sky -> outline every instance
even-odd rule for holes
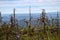
[[[15,8],[16,9],[16,13],[21,13],[19,14],[23,13],[21,14],[25,13],[29,13],[29,8],[31,5],[31,13],[41,13],[42,9],[45,9],[47,13],[48,12],[56,12],[57,10],[60,11],[60,0],[0,0],[0,12],[3,14],[9,14],[13,13],[13,9]]]

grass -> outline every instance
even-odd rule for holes
[[[60,40],[60,30],[55,31],[54,29],[56,29],[56,27],[46,27],[45,32],[44,34],[44,30],[43,27],[37,28],[32,27],[30,28],[21,28],[20,30],[20,26],[18,29],[14,28],[11,28],[7,26],[3,26],[5,27],[1,27],[0,30],[0,40],[6,40],[6,33],[8,33],[7,37],[8,35],[8,40],[18,40],[16,39],[16,35],[18,35],[19,33],[20,38],[19,36],[19,40]],[[47,29],[48,29],[48,30],[47,31]],[[51,31],[51,29],[52,29],[52,30]]]

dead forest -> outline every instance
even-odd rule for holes
[[[60,25],[59,12],[56,12],[57,16],[56,14],[56,18],[53,18],[51,15],[50,20],[46,14],[48,13],[44,12],[47,10],[43,9],[42,8],[41,16],[39,18],[35,19],[33,19],[31,15],[32,13],[31,12],[31,8],[29,8],[29,20],[25,19],[23,19],[24,23],[26,23],[26,27],[25,28],[19,25],[18,24],[18,20],[15,15],[16,15],[15,11],[16,9],[14,7],[13,11],[13,15],[10,16],[10,18],[9,23],[5,22],[2,21],[3,16],[2,18],[1,14],[2,14],[0,11],[0,40],[60,40]],[[32,23],[33,22],[32,19],[36,21],[36,23],[35,21],[33,26]]]

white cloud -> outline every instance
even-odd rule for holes
[[[1,1],[18,1],[16,0],[0,0]]]
[[[2,1],[0,0],[0,11],[4,13],[10,13],[8,12],[12,13],[14,7],[15,9],[16,7],[16,12],[19,13],[20,12],[21,13],[27,12],[28,14],[28,8],[31,4],[32,8],[32,12],[34,13],[35,12],[40,12],[41,9],[46,9],[48,11],[54,11],[58,9],[59,7],[60,9],[60,0],[24,0],[12,1],[7,0],[9,1]],[[23,11],[24,11],[25,12],[23,12]]]

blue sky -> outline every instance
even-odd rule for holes
[[[31,13],[41,13],[42,9],[45,9],[47,13],[48,12],[56,12],[57,10],[60,11],[60,0],[0,0],[0,12],[1,10],[2,14],[9,13],[9,14],[13,13],[13,9],[15,8],[16,9],[16,13],[29,13],[29,6],[31,6]]]

